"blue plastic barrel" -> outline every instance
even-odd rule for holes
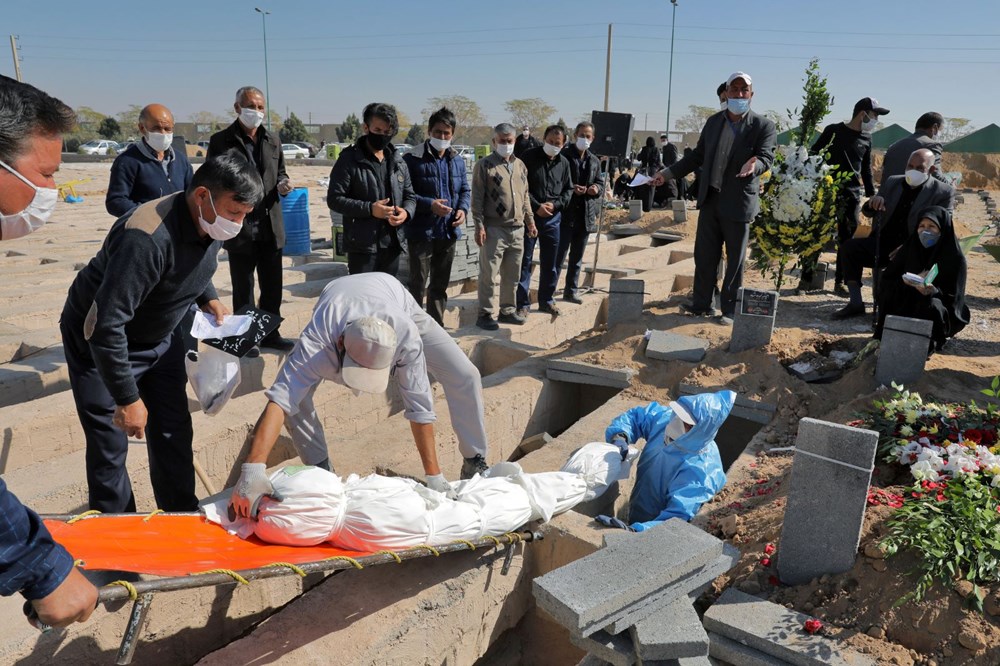
[[[283,256],[308,255],[311,251],[309,211],[308,198],[308,189],[303,187],[295,189],[286,196],[281,197],[282,212],[286,238],[283,250]]]

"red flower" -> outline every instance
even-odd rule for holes
[[[764,567],[769,567],[771,562],[770,558],[769,557],[765,557],[760,560],[760,564]]]
[[[780,581],[777,576],[773,575],[771,575],[768,579],[769,584],[773,585],[771,586],[776,586],[780,585]]]
[[[766,478],[764,479],[760,479],[756,480],[756,484],[759,485],[761,485],[767,483],[768,480]]]
[[[817,619],[808,619],[804,624],[804,629],[807,633],[811,634],[815,634],[822,630],[823,626],[822,622]]]
[[[938,492],[936,496],[936,500],[939,502],[945,501],[946,499],[945,495],[943,493],[939,492]]]
[[[965,440],[970,441],[978,445],[982,442],[983,436],[981,431],[977,429],[968,429],[964,431],[963,436]]]
[[[923,494],[918,492],[911,492],[911,496],[918,499],[921,498],[922,498]]]
[[[765,554],[769,555],[773,554],[775,550],[775,546],[774,545],[769,543],[769,544],[765,545],[764,550]]]

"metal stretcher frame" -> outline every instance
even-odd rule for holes
[[[540,532],[528,530],[507,533],[498,537],[488,536],[473,540],[462,540],[439,546],[420,545],[395,551],[387,550],[359,557],[336,556],[318,561],[295,564],[278,562],[265,566],[240,570],[220,570],[181,576],[171,576],[133,582],[117,581],[99,588],[98,605],[130,599],[133,603],[131,612],[115,663],[121,665],[131,664],[154,594],[165,592],[224,585],[247,584],[253,581],[291,575],[304,576],[315,573],[333,573],[351,568],[358,569],[395,562],[399,564],[408,560],[483,547],[494,548],[507,547],[500,574],[507,575],[515,552],[513,546],[520,542],[530,542],[544,538]],[[80,515],[69,514],[43,515],[44,520],[67,522],[99,518],[136,517],[135,513]],[[197,512],[187,513],[159,513],[164,516],[203,516]]]

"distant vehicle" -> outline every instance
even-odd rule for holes
[[[467,169],[471,170],[475,161],[475,152],[473,147],[462,145],[458,146],[453,146],[453,147],[461,158],[462,157],[466,164]]]
[[[209,146],[209,141],[205,140],[201,141],[197,141],[196,145],[201,148],[207,150]]]
[[[409,144],[405,143],[399,144],[394,144],[394,146],[400,155],[405,155],[413,150],[413,146]]]
[[[312,158],[316,156],[318,152],[318,148],[314,145],[310,143],[306,142],[291,142],[295,145],[304,148],[308,151],[308,157]]]
[[[81,154],[94,155],[114,155],[123,150],[116,141],[109,140],[91,140],[81,145],[78,150]]]
[[[282,149],[285,159],[291,159],[306,158],[310,157],[309,150],[292,143],[282,143]]]

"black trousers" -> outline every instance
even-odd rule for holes
[[[443,315],[447,302],[447,292],[457,241],[452,239],[433,239],[429,240],[408,242],[409,273],[409,291],[418,304],[423,305],[426,293],[426,311],[439,325],[443,326]]]
[[[582,266],[583,255],[589,236],[585,222],[580,215],[580,219],[572,219],[564,215],[561,224],[556,260],[557,278],[558,283],[558,274],[568,253],[568,261],[564,286],[564,296],[575,295]]]
[[[193,511],[197,509],[192,448],[193,431],[186,390],[187,380],[185,367],[183,338],[178,328],[160,344],[129,350],[129,362],[148,416],[145,432],[151,482],[157,507],[165,511]],[[128,440],[124,432],[112,424],[116,406],[96,367],[88,344],[82,337],[83,321],[65,310],[60,325],[73,395],[86,441],[86,461],[90,508],[106,513],[135,512],[136,505],[126,466]]]
[[[731,317],[735,310],[739,289],[742,285],[744,265],[749,234],[749,222],[723,219],[718,215],[718,194],[711,193],[706,199],[699,213],[694,250],[695,268],[692,307],[698,310],[706,310],[711,307],[717,284],[717,277],[723,244],[726,249],[726,268],[720,293],[720,305],[722,314]]]
[[[274,241],[254,241],[246,246],[247,252],[229,252],[229,264],[233,293],[233,311],[248,305],[280,316],[283,283],[282,262],[282,251],[275,247]],[[259,287],[260,296],[258,301],[254,299],[255,271]],[[278,328],[268,337],[276,337],[280,335]]]
[[[873,234],[864,238],[852,238],[842,244],[838,252],[838,266],[842,266],[843,278],[845,282],[862,282],[864,267],[873,268],[876,263],[876,238]],[[879,244],[879,265],[884,268],[889,262],[889,254],[898,244],[890,240]]]
[[[348,261],[348,270],[351,275],[370,272],[384,272],[396,277],[399,269],[400,257],[402,253],[401,247],[390,247],[386,248],[379,248],[376,253],[358,252],[351,252],[347,253]]]

